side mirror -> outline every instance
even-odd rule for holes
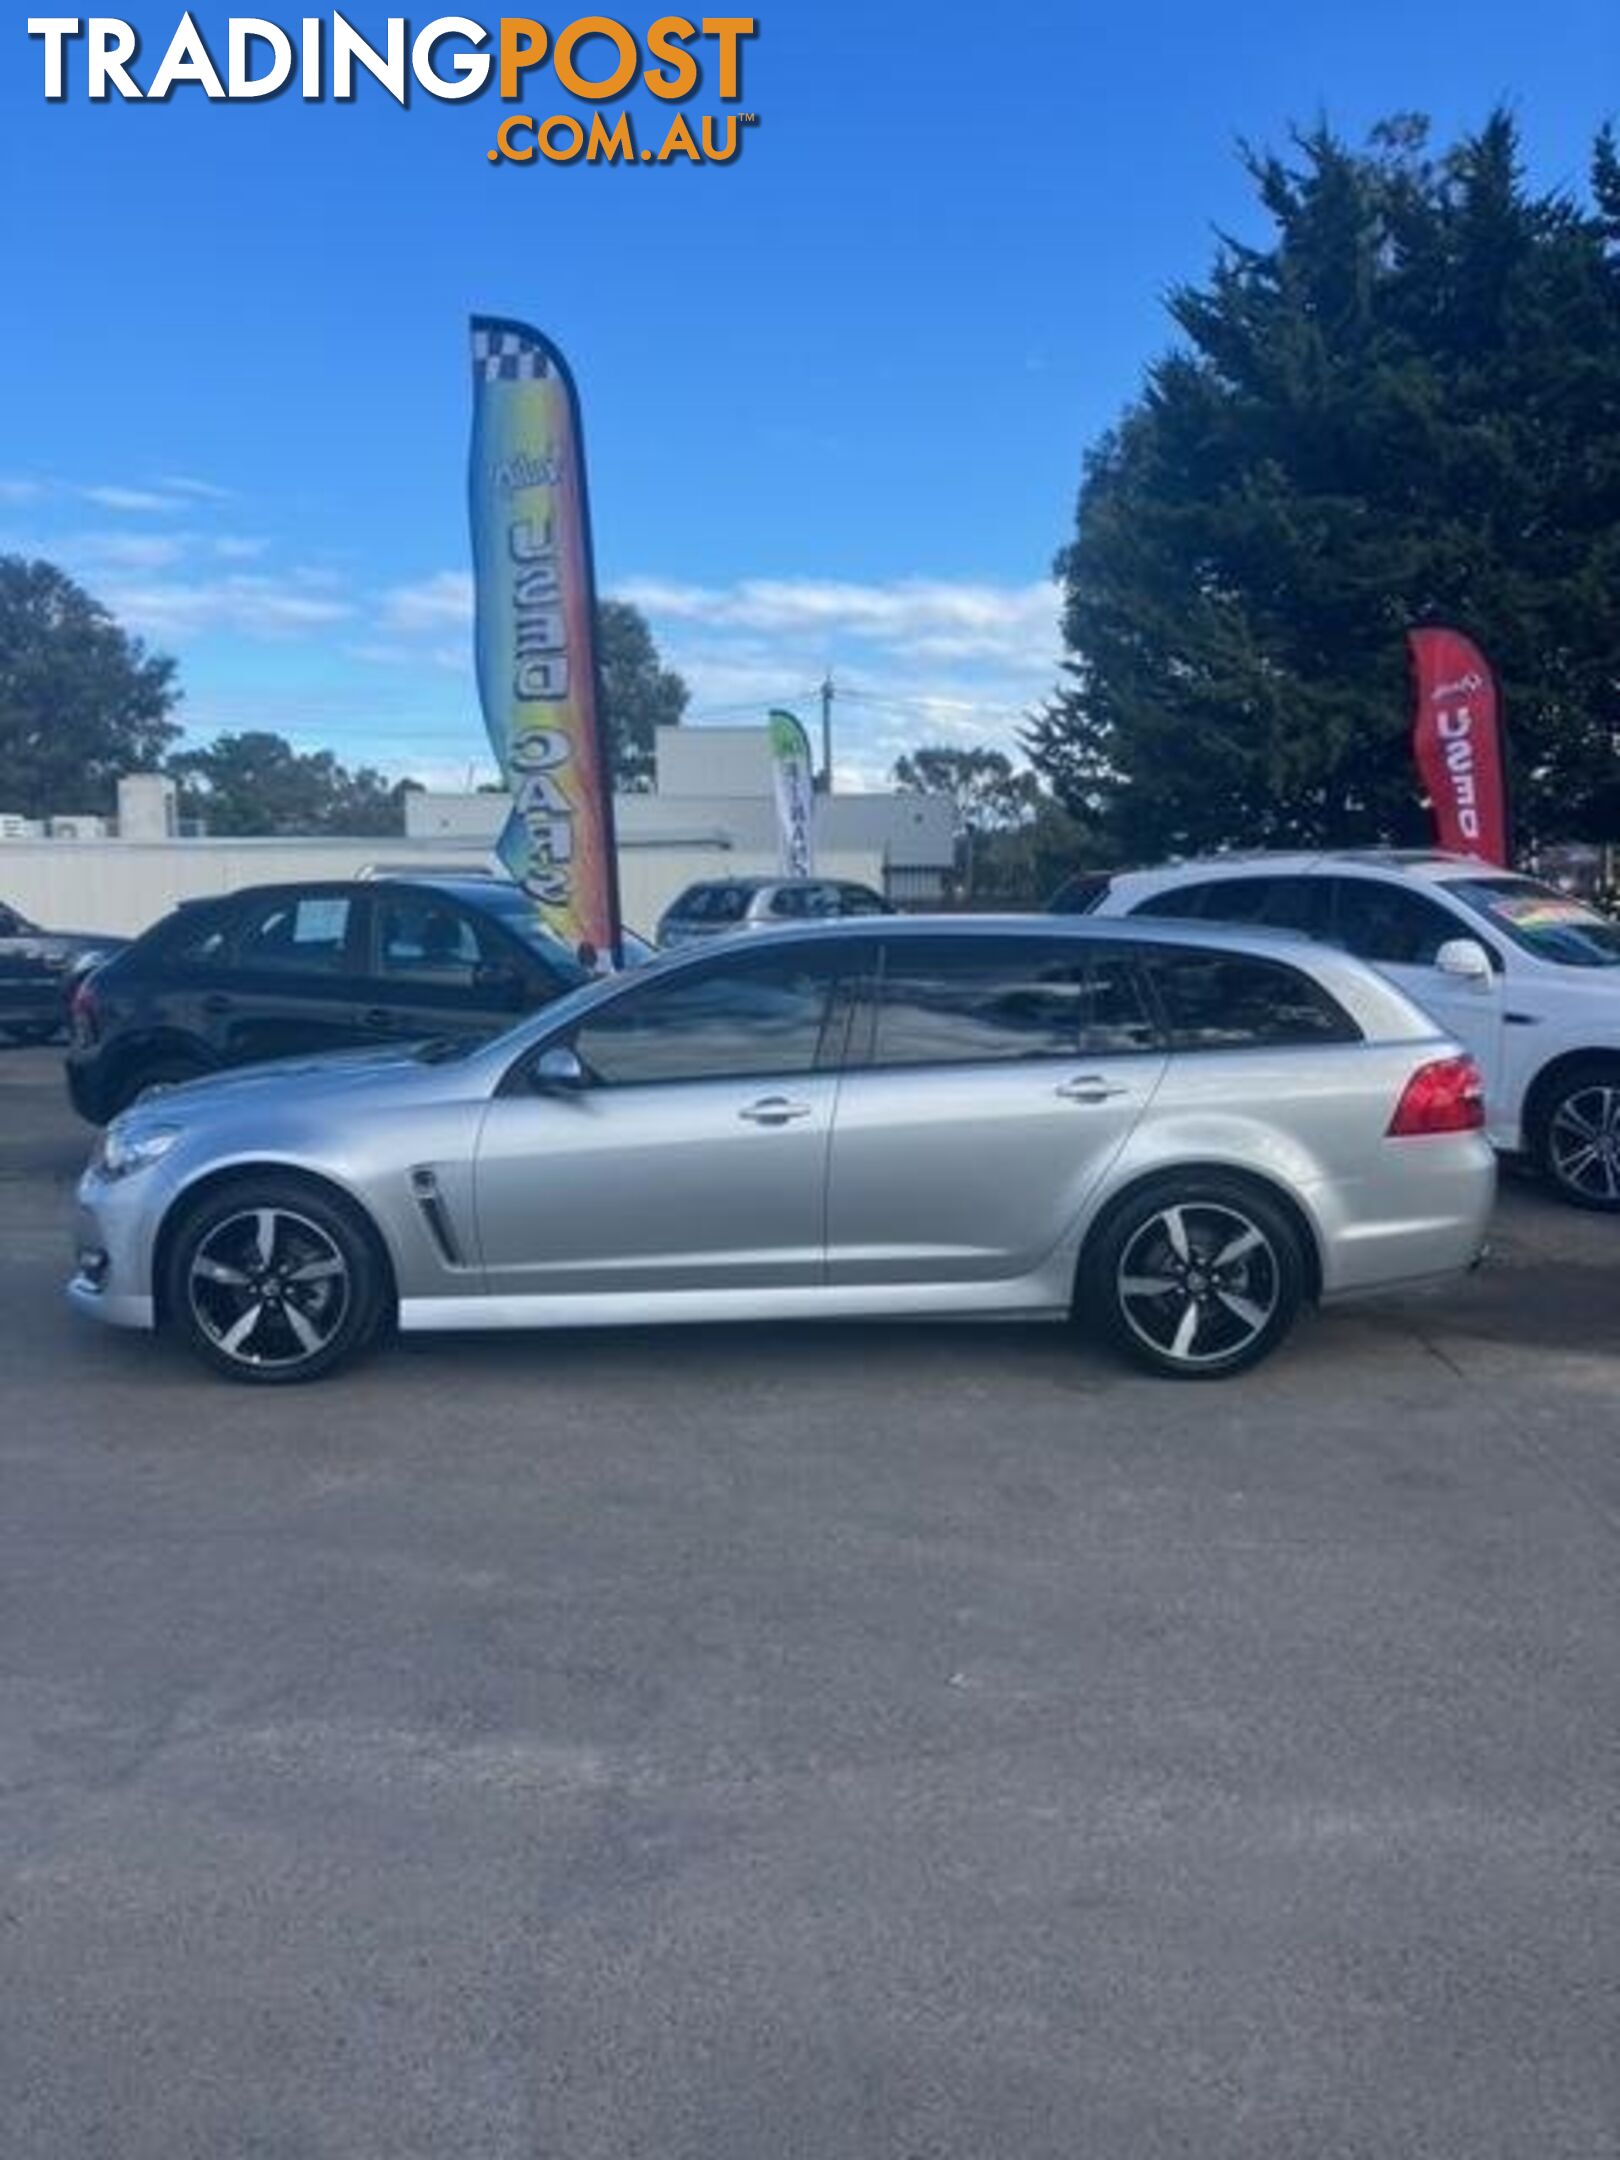
[[[588,1086],[588,1076],[577,1053],[570,1045],[559,1044],[548,1047],[542,1051],[531,1069],[531,1086],[535,1092],[543,1094],[562,1094],[579,1092]]]
[[[1458,937],[1442,943],[1435,956],[1435,965],[1441,973],[1458,980],[1485,984],[1490,982],[1493,972],[1489,954],[1478,940],[1467,937]]]

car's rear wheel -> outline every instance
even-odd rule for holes
[[[1542,1176],[1563,1201],[1579,1207],[1606,1212],[1620,1212],[1620,1062],[1596,1058],[1572,1065],[1538,1094],[1532,1121],[1531,1152]]]
[[[321,1378],[360,1352],[375,1335],[388,1304],[387,1272],[372,1232],[356,1209],[299,1179],[245,1178],[206,1196],[188,1213],[170,1244],[165,1279],[165,1312],[192,1351],[212,1369],[236,1380],[256,1384],[289,1384]]]
[[[1293,1326],[1307,1289],[1307,1265],[1300,1233],[1284,1208],[1246,1180],[1213,1172],[1157,1181],[1133,1194],[1107,1216],[1087,1246],[1080,1276],[1081,1317],[1095,1320],[1118,1349],[1151,1372],[1182,1379],[1220,1378],[1254,1365],[1277,1348]]]

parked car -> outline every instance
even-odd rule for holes
[[[1474,1063],[1392,983],[1347,955],[1265,935],[1035,918],[839,922],[675,956],[581,990],[491,1042],[282,1063],[147,1098],[108,1128],[79,1187],[77,1306],[125,1327],[169,1326],[215,1371],[261,1383],[309,1379],[338,1367],[392,1320],[405,1331],[890,1315],[1083,1316],[1156,1373],[1207,1378],[1248,1367],[1284,1340],[1302,1304],[1453,1274],[1479,1256],[1496,1180]]]
[[[1485,1077],[1488,1133],[1499,1150],[1528,1154],[1555,1194],[1580,1207],[1620,1213],[1620,924],[1543,883],[1463,857],[1429,851],[1224,857],[1091,879],[1067,901],[1067,911],[1286,929],[1338,946],[1381,969],[1471,1050]]]
[[[657,927],[656,943],[665,950],[741,931],[776,928],[804,922],[892,914],[890,904],[871,888],[853,881],[811,878],[741,877],[697,882],[685,889],[663,914]]]
[[[0,1031],[22,1042],[48,1041],[60,1033],[68,1022],[71,991],[75,982],[128,942],[123,938],[93,932],[44,930],[12,907],[0,902]]]
[[[152,1087],[177,1085],[223,1069],[296,1054],[422,1038],[489,1036],[590,978],[568,949],[537,926],[531,904],[515,886],[493,879],[374,880],[267,885],[183,904],[81,984],[73,998],[67,1081],[74,1108],[92,1122],[104,1122]]]

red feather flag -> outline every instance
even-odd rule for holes
[[[1412,744],[1424,788],[1432,801],[1439,846],[1505,867],[1510,861],[1505,762],[1500,717],[1500,700],[1493,672],[1477,646],[1467,636],[1448,628],[1425,628],[1407,634],[1416,673],[1416,707]]]

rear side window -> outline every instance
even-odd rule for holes
[[[834,886],[822,884],[798,884],[779,887],[770,894],[768,910],[772,917],[791,920],[824,919],[839,914],[838,894]]]
[[[1232,924],[1250,924],[1319,937],[1327,935],[1329,884],[1326,879],[1297,875],[1275,875],[1221,879],[1201,887],[1200,920]]]
[[[352,902],[347,895],[284,895],[268,903],[261,903],[242,920],[237,942],[237,965],[256,971],[340,972],[345,964]]]
[[[1312,978],[1285,964],[1239,954],[1181,951],[1156,951],[1141,955],[1163,1008],[1171,1048],[1181,1052],[1329,1044],[1361,1040],[1360,1029],[1334,998]]]
[[[888,912],[887,904],[873,892],[859,885],[847,884],[839,887],[840,912],[847,917],[880,915]]]
[[[1130,910],[1131,915],[1156,918],[1194,919],[1200,915],[1204,900],[1210,889],[1208,883],[1175,886],[1151,896]]]
[[[680,897],[670,911],[671,919],[699,923],[735,923],[744,919],[751,895],[746,886],[707,884],[692,887]]]
[[[898,940],[886,948],[875,1018],[873,1063],[886,1067],[1086,1057],[1155,1049],[1156,1032],[1133,966],[1125,956],[1089,952],[1057,939],[976,937]]]

